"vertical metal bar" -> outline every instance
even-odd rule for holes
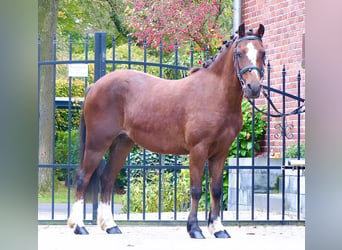
[[[271,219],[270,218],[270,114],[270,102],[267,102],[267,113],[268,111],[267,120],[267,220]],[[268,95],[270,98],[270,74],[271,72],[270,61],[268,61],[267,68],[268,76],[267,80],[268,90]]]
[[[112,35],[112,71],[115,71],[116,67],[115,66],[115,59],[116,47],[116,43],[114,35]]]
[[[95,59],[94,80],[96,81],[100,78],[106,74],[106,33],[102,32],[96,32],[95,35]]]
[[[162,78],[163,76],[163,66],[162,68],[163,60],[162,62],[163,54],[163,44],[161,39],[160,38],[159,45],[159,64],[160,62],[159,69],[159,77]]]
[[[286,170],[283,164],[282,171],[282,221],[286,220],[285,219],[285,170]]]
[[[174,167],[175,165],[174,170],[174,220],[177,220],[177,157],[175,154],[174,159]]]
[[[282,140],[283,138],[282,145],[282,166],[285,166],[285,158],[286,138],[286,120],[285,116],[283,116],[282,121]],[[285,167],[283,170],[282,195],[282,219],[284,222],[285,216]],[[283,87],[282,85],[283,93],[284,93],[285,93],[286,87],[286,80],[285,82],[286,70],[285,65],[283,65],[282,75],[282,79]],[[282,100],[283,104],[283,114],[287,113],[286,112],[286,110],[285,95],[283,94]]]
[[[147,45],[146,40],[145,38],[143,42],[144,52],[144,71],[146,74],[147,70],[147,56],[146,49]]]
[[[298,132],[297,143],[298,155],[297,159],[300,159],[301,157],[300,140],[301,139],[300,132],[301,127],[300,118],[300,113],[298,113],[297,116],[297,121],[298,123],[297,128],[298,126],[297,134]],[[299,70],[297,78],[298,84],[297,86],[298,90],[298,96],[297,107],[299,108],[301,104],[300,100],[301,94],[301,85],[300,87],[301,79],[301,75]]]
[[[192,42],[191,41],[190,50],[190,67],[192,68],[193,67],[194,59],[194,47]]]
[[[240,142],[239,138],[240,134],[239,134],[236,139],[236,143],[237,147],[236,152],[236,219],[238,222],[239,218],[239,173],[240,175],[239,170],[240,170],[239,167],[240,165],[239,160]]]
[[[300,169],[298,166],[297,171],[297,219],[299,222],[300,218],[300,177],[301,171],[300,173]]]
[[[176,66],[175,71],[175,79],[178,79],[178,42],[176,39],[175,44],[175,68]]]
[[[209,184],[208,167],[208,162],[206,162],[205,169],[205,220],[208,220],[208,206],[209,194],[208,189],[209,191]]]
[[[224,209],[223,202],[224,186],[224,179],[223,177],[225,172],[226,172],[223,168],[222,174],[222,178],[221,182],[222,184],[221,186],[222,190],[220,200],[220,216],[223,221],[223,211]],[[207,221],[207,218],[206,219]]]
[[[72,111],[71,107],[72,99],[72,77],[69,77],[68,82],[69,86],[68,87],[68,155],[67,162],[69,166],[71,163],[71,135],[72,125],[71,127]],[[72,59],[72,36],[70,33],[69,42],[69,60],[71,63]],[[70,188],[68,188],[68,193],[67,197],[68,201],[68,211],[70,211]],[[68,168],[67,171],[67,181],[69,187],[70,185],[70,168]],[[84,215],[85,217],[85,212]]]
[[[300,220],[300,168],[298,168],[297,173],[297,220]],[[298,154],[297,159],[300,159],[301,157],[300,138],[300,131],[301,127],[300,120],[300,113],[298,113],[297,118],[297,122],[298,122],[297,126],[298,132],[297,130],[298,135],[297,142],[297,147],[298,151],[297,152]],[[299,99],[301,96],[300,84],[301,82],[301,75],[299,70],[297,79],[298,81],[298,87],[297,85],[298,91],[298,99],[297,104],[298,108],[300,107],[300,103]]]
[[[255,150],[254,146],[255,138],[255,108],[254,110],[255,105],[255,101],[253,98],[252,116],[252,200],[251,200],[252,220],[254,220],[254,211],[255,193],[255,156],[254,158]]]
[[[55,99],[56,96],[56,58],[57,43],[56,34],[54,34],[53,39],[53,58],[54,62],[53,67],[53,95]],[[55,162],[55,152],[56,142],[55,131],[56,111],[56,104],[54,99],[53,101],[53,130],[52,128],[53,133],[52,135],[53,139],[53,143],[52,160],[53,165]],[[55,203],[55,167],[53,167],[52,170],[52,219],[54,219]]]
[[[85,60],[88,65],[88,55],[89,43],[89,39],[88,34],[86,34],[85,41]],[[89,76],[85,77],[85,89],[87,88],[88,84],[88,77]]]
[[[162,199],[163,195],[162,190],[162,166],[162,157],[160,153],[159,156],[159,167],[158,172],[159,176],[158,181],[158,199],[158,220],[161,220],[162,204]]]
[[[88,56],[89,50],[88,52],[89,46],[89,38],[88,34],[86,34],[85,43],[85,58],[87,65],[88,63]],[[84,90],[84,94],[86,91],[87,86],[88,88],[88,77],[85,77]],[[84,217],[86,214],[86,208],[84,205]]]
[[[128,69],[131,69],[131,45],[132,43],[131,36],[129,33],[128,38]]]
[[[131,167],[131,153],[128,154],[128,159],[127,176],[127,202],[126,200],[127,204],[127,219],[129,222],[130,218],[130,184],[131,170],[130,165]]]
[[[143,172],[143,212],[142,210],[143,220],[147,219],[146,218],[146,183],[147,185],[146,180],[146,168],[144,167],[143,166],[147,165],[146,160],[146,151],[147,150],[143,149],[143,164],[142,162]]]
[[[209,46],[208,43],[205,47],[205,52],[206,60],[210,59],[209,58]]]
[[[87,62],[85,63],[88,63],[88,55],[89,43],[89,39],[88,34],[86,34],[85,41],[85,59]],[[88,85],[88,77],[85,77],[84,88],[84,94],[85,92],[85,91]],[[83,208],[83,212],[84,218],[85,220],[86,210],[86,205],[84,204]],[[70,207],[69,209],[68,207],[68,217],[69,215]],[[68,188],[70,189],[69,185]]]
[[[95,35],[95,54],[94,81],[96,81],[106,74],[106,33],[102,32],[96,32]],[[95,181],[92,200],[92,220],[95,225],[97,218],[98,199],[99,187],[99,178],[97,177]]]

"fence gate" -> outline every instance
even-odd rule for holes
[[[126,60],[120,60],[117,51],[116,41],[107,37],[106,33],[95,33],[94,38],[84,37],[84,58],[75,58],[73,54],[73,39],[69,38],[69,56],[67,60],[57,59],[58,56],[63,57],[58,50],[57,39],[53,44],[54,61],[40,61],[40,39],[38,39],[38,81],[40,91],[40,73],[42,68],[52,64],[54,75],[53,85],[55,96],[53,103],[53,132],[49,136],[53,137],[52,154],[53,161],[48,164],[38,164],[39,169],[50,169],[52,177],[51,191],[39,195],[38,223],[66,223],[70,213],[74,190],[72,183],[78,164],[78,146],[77,127],[80,108],[83,98],[76,95],[75,85],[83,91],[90,82],[94,82],[108,72],[120,68],[137,69],[149,73],[151,69],[159,71],[159,77],[177,78],[186,76],[188,68],[194,66],[194,47],[189,45],[189,60],[186,65],[179,65],[178,44],[175,42],[174,60],[170,63],[163,63],[162,42],[159,47],[159,55],[152,61],[147,59],[148,53],[147,44],[143,44],[143,60],[132,60],[132,42],[128,39]],[[234,151],[237,155],[228,159],[224,170],[223,193],[221,200],[221,217],[224,222],[241,223],[303,223],[305,219],[305,166],[300,148],[301,113],[297,113],[296,133],[297,147],[293,162],[285,157],[273,158],[270,146],[271,130],[271,117],[267,116],[264,124],[265,128],[266,147],[263,158],[255,157],[258,112],[246,102],[246,109],[250,109],[251,130],[249,131],[251,140],[244,143],[241,135],[236,139]],[[159,155],[135,146],[130,153],[115,185],[112,197],[112,208],[115,220],[120,222],[152,222],[175,223],[186,222],[190,204],[188,156]],[[298,77],[298,96],[285,92],[285,65],[283,71],[283,89],[279,90],[271,87],[270,64],[267,65],[268,73],[266,89],[269,97],[272,92],[283,96],[283,112],[285,113],[285,97],[297,101],[297,108],[305,101],[300,96],[300,73]],[[208,170],[206,166],[203,183],[203,192],[198,219],[206,223],[209,209],[208,202],[210,198],[209,191]],[[84,220],[89,223],[96,223],[98,196],[89,198],[84,207]],[[278,138],[282,141],[282,156],[285,156],[288,128],[285,117],[281,117]],[[248,159],[240,155],[246,145],[252,156]],[[269,113],[273,110],[268,102],[266,109]],[[209,51],[205,49],[204,58],[208,59]],[[88,51],[93,46],[94,53]],[[106,58],[110,54],[112,58]]]

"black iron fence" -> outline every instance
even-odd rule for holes
[[[76,95],[73,86],[77,78],[83,91],[89,83],[97,80],[108,72],[124,66],[129,69],[136,68],[148,73],[150,68],[157,69],[157,76],[175,79],[186,76],[189,68],[193,66],[196,59],[194,48],[190,44],[187,55],[189,60],[184,64],[179,61],[179,48],[176,42],[172,61],[164,62],[162,42],[154,54],[155,61],[148,60],[149,54],[146,44],[141,44],[142,60],[132,60],[132,43],[130,38],[127,47],[127,60],[118,59],[115,39],[108,40],[105,33],[94,33],[94,54],[89,50],[90,38],[85,38],[83,59],[73,59],[73,42],[70,36],[68,44],[68,60],[58,59],[58,44],[56,38],[53,43],[54,60],[48,61],[40,61],[40,39],[38,39],[38,71],[39,87],[41,86],[40,77],[41,68],[50,65],[54,66],[53,87],[56,93],[58,73],[64,77],[65,91],[63,96],[54,95],[52,115],[55,121],[52,131],[53,143],[51,151],[53,161],[48,164],[38,164],[38,168],[51,170],[52,179],[50,191],[44,194],[45,198],[39,197],[38,223],[65,223],[69,215],[73,198],[73,179],[78,163],[77,123],[82,97]],[[246,109],[250,121],[249,141],[243,140],[241,133],[234,143],[233,155],[227,160],[223,177],[223,188],[221,217],[224,222],[243,223],[290,223],[305,222],[305,164],[301,160],[303,156],[300,143],[301,115],[297,113],[296,130],[297,138],[295,155],[290,156],[300,161],[291,161],[285,157],[286,151],[286,118],[282,116],[280,137],[282,141],[282,157],[278,159],[273,158],[270,150],[271,126],[270,116],[263,120],[264,132],[261,137],[266,138],[267,148],[262,159],[254,157],[258,147],[256,128],[261,116],[249,105]],[[188,160],[187,156],[159,155],[135,146],[130,153],[115,185],[112,197],[112,210],[116,221],[126,222],[130,221],[149,222],[186,222],[190,204]],[[271,87],[271,65],[267,64],[267,84],[264,86],[269,96],[273,92],[283,96],[282,111],[286,111],[286,97],[295,100],[299,108],[305,100],[300,97],[301,77],[298,73],[298,95],[286,93],[286,78],[285,65],[283,71],[283,89],[279,90]],[[203,182],[203,192],[199,215],[199,221],[207,221],[210,196],[209,191],[208,169],[206,167]],[[84,220],[90,223],[96,223],[98,195],[94,195],[84,206]],[[209,58],[209,50],[202,51],[204,60]],[[270,113],[272,109],[269,103],[264,109]],[[246,148],[249,153],[242,153]],[[251,156],[248,160],[243,156]],[[106,58],[109,53],[111,58]]]

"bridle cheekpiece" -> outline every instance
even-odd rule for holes
[[[237,40],[235,43],[234,56],[234,63],[236,68],[236,72],[242,88],[245,88],[246,85],[242,77],[243,74],[248,71],[250,72],[253,70],[257,70],[259,73],[261,78],[260,82],[262,82],[264,77],[264,67],[260,68],[256,66],[248,66],[242,69],[241,68],[239,62],[239,54],[237,50],[237,48],[238,44],[246,40],[257,40],[261,42],[262,42],[262,39],[260,37],[254,36],[246,36],[242,38]],[[263,60],[263,65],[265,65],[265,57]]]

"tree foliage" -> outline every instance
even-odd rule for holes
[[[178,40],[181,44],[184,41],[192,41],[202,48],[213,40],[217,39],[222,40],[222,28],[226,26],[220,25],[219,18],[227,18],[227,13],[231,16],[231,11],[228,11],[231,1],[219,0],[180,0],[160,1],[154,0],[150,1],[144,0],[128,0],[129,5],[126,9],[127,16],[130,16],[130,27],[138,42],[142,42],[145,38],[147,44],[158,46],[160,40],[164,40],[163,41],[167,50],[173,49],[174,40]]]
[[[59,0],[59,4],[57,28],[57,33],[60,40],[68,38],[69,34],[73,34],[73,40],[79,39],[83,38],[85,34],[92,34],[95,32],[103,31],[110,34],[114,34],[117,41],[126,42],[127,32],[128,34],[127,25],[127,20],[124,12],[125,4],[125,0]]]
[[[231,34],[232,0],[136,0],[59,0],[59,4],[57,28],[57,35],[59,39],[67,41],[69,34],[73,34],[73,39],[84,37],[85,33],[92,34],[97,31],[104,31],[115,36],[117,43],[127,43],[127,34],[132,34],[138,43],[146,39],[148,45],[153,45],[158,46],[160,40],[163,40],[166,50],[174,50],[173,46],[176,39],[179,43],[192,41],[201,48],[208,44],[214,44],[224,36]]]

